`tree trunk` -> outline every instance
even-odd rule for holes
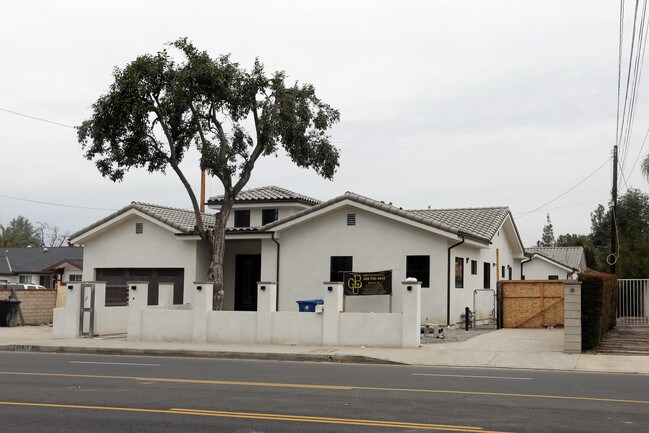
[[[215,226],[211,236],[212,248],[212,252],[210,262],[210,268],[208,272],[208,279],[213,282],[213,309],[217,311],[223,310],[224,302],[224,272],[225,236],[225,231],[227,222],[232,206],[232,202],[226,204],[227,199],[225,199],[219,212],[215,217]]]

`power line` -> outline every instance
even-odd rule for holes
[[[0,111],[8,112],[9,113],[20,116],[35,120],[52,124],[68,128],[75,129],[76,129],[76,127],[64,124],[54,121],[29,115],[21,113],[0,107]]]
[[[594,175],[606,165],[607,165],[611,158],[609,157],[606,161],[593,172],[586,177],[575,185],[561,194],[555,198],[532,210],[520,215],[516,216],[516,218],[521,218],[542,209],[546,206],[552,203],[562,197],[576,188],[582,184]]]
[[[57,203],[47,202],[16,197],[0,194],[0,197],[5,198],[21,201],[29,202],[34,203],[55,206],[70,208],[83,209],[92,210],[111,211],[115,211],[119,209],[101,208],[81,206],[72,205]]]

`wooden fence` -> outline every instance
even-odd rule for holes
[[[502,313],[502,327],[507,328],[532,328],[564,326],[564,282],[560,280],[539,280],[511,281],[505,280],[500,282],[500,293]]]

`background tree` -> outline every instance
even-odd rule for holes
[[[0,247],[42,247],[43,245],[33,224],[24,216],[19,216],[14,218],[13,218],[7,226],[0,225]]]
[[[40,242],[40,246],[47,247],[61,247],[66,245],[69,237],[69,232],[62,232],[60,228],[57,226],[42,222],[37,222],[35,228],[35,232]]]
[[[543,228],[542,238],[538,246],[547,247],[551,247],[555,246],[555,240],[553,230],[553,226],[551,222],[549,214],[547,214],[547,220],[546,224]]]
[[[649,154],[647,154],[641,165],[641,169],[643,174],[649,183]]]
[[[649,274],[649,196],[637,189],[632,188],[619,198],[617,208],[616,222],[619,243],[617,269],[618,278],[647,278]],[[590,237],[599,262],[599,270],[606,271],[607,257],[609,261],[613,259],[609,254],[610,248],[611,210],[599,205],[591,215],[591,232]]]
[[[208,247],[210,255],[210,268],[207,278],[214,283],[214,309],[222,310],[224,295],[223,279],[224,237],[226,224],[236,197],[248,182],[255,164],[260,156],[274,154],[282,147],[294,163],[301,167],[311,168],[326,179],[332,179],[339,164],[339,154],[326,132],[339,118],[339,112],[317,98],[313,85],[287,84],[284,71],[268,75],[258,60],[249,72],[231,61],[229,56],[211,57],[183,38],[170,44],[181,52],[183,61],[177,64],[165,49],[155,55],[142,55],[122,69],[115,68],[109,92],[93,103],[93,115],[78,128],[78,137],[87,159],[94,160],[100,173],[114,181],[121,181],[126,171],[132,168],[144,168],[151,172],[165,172],[168,166],[176,173],[188,193],[196,217],[198,233]],[[200,154],[200,167],[219,179],[224,189],[222,206],[216,214],[215,228],[205,228],[196,195],[179,165],[193,143]]]

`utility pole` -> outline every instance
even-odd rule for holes
[[[618,192],[617,187],[618,183],[617,179],[618,169],[618,146],[615,144],[613,151],[613,174],[612,197],[611,234],[610,256],[609,254],[607,261],[610,267],[610,274],[616,274],[616,267],[618,256],[617,243],[618,245],[617,232],[617,200]]]

